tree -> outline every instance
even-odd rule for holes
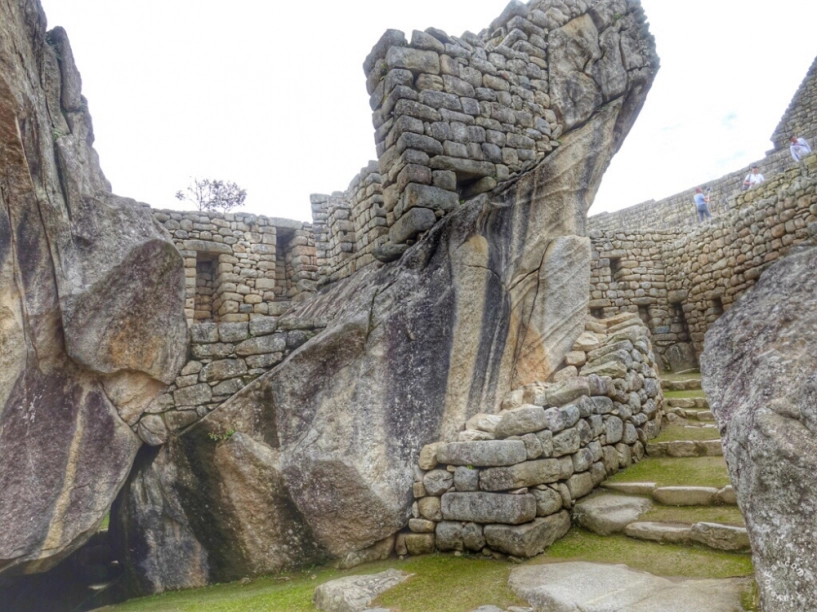
[[[246,198],[247,192],[235,183],[230,181],[203,179],[194,179],[190,186],[184,191],[179,191],[174,195],[178,200],[191,202],[197,206],[200,211],[219,211],[226,212],[243,204]]]

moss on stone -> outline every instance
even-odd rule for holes
[[[720,439],[720,434],[717,428],[693,427],[687,427],[675,425],[666,427],[658,437],[651,442],[656,443],[683,440],[689,440],[696,441]]]
[[[664,391],[663,394],[665,399],[678,399],[701,398],[706,398],[705,393],[701,390],[686,390],[684,391]]]
[[[740,526],[744,526],[744,519],[739,509],[735,506],[693,506],[683,507],[655,506],[652,510],[640,517],[640,521],[677,522],[691,524],[699,522],[712,522]]]

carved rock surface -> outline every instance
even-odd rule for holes
[[[559,147],[528,172],[461,205],[437,223],[396,261],[385,265],[374,264],[330,286],[283,317],[328,320],[327,327],[282,362],[169,443],[154,461],[163,461],[162,470],[176,470],[175,478],[165,480],[165,497],[182,509],[188,526],[179,539],[193,538],[207,549],[211,581],[241,577],[234,568],[261,573],[329,557],[340,558],[391,536],[406,524],[411,514],[414,467],[422,448],[431,442],[454,442],[468,419],[481,412],[496,412],[509,390],[550,378],[583,331],[588,301],[590,253],[584,222],[607,165],[631,127],[652,79],[631,80],[622,95],[591,111],[576,128],[561,135]],[[291,534],[265,528],[280,513],[298,524],[299,559],[290,554]],[[254,473],[227,479],[242,470],[243,454],[227,450],[238,443],[254,455]],[[145,557],[157,552],[125,545],[135,553],[129,565],[137,572],[154,564]],[[160,527],[164,510],[158,506],[154,512],[143,509],[132,516],[153,517],[141,526],[149,532]],[[123,504],[138,504],[138,473],[125,489]],[[274,483],[272,496],[258,483]],[[216,442],[228,431],[238,432],[231,439]],[[146,461],[138,471],[155,469]]]
[[[817,507],[817,293],[817,247],[804,247],[766,269],[756,286],[733,305],[707,332],[702,364],[703,385],[721,430],[726,461],[752,545],[753,559],[763,609],[781,612],[808,609],[817,601],[817,526],[813,520]]]
[[[129,471],[141,442],[130,427],[184,364],[187,334],[183,313],[183,259],[144,205],[112,195],[93,148],[93,129],[67,36],[60,27],[46,33],[46,19],[37,0],[0,3],[0,251],[0,458],[0,574],[44,572],[86,541],[98,528]]]

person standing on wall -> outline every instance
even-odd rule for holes
[[[709,197],[705,195],[700,187],[696,187],[695,192],[694,201],[696,206],[699,223],[703,222],[705,218],[711,220],[711,215],[708,208]]]
[[[792,156],[796,162],[800,162],[802,158],[811,153],[812,151],[806,140],[793,135],[790,139],[791,144],[790,149]]]
[[[752,188],[764,182],[765,180],[764,176],[759,172],[759,168],[756,164],[755,166],[753,166],[751,171],[746,177],[743,183],[744,190]]]

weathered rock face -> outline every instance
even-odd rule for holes
[[[396,262],[367,268],[333,285],[283,318],[329,319],[327,328],[198,423],[174,438],[151,460],[143,462],[123,492],[119,516],[123,534],[145,533],[145,541],[164,542],[164,546],[132,546],[125,537],[126,564],[141,575],[131,582],[151,591],[278,570],[292,564],[343,556],[388,540],[410,519],[414,466],[424,444],[453,439],[469,418],[480,412],[495,412],[508,390],[548,377],[559,367],[584,328],[589,279],[589,241],[583,237],[585,217],[606,167],[634,121],[653,76],[646,71],[606,104],[575,120],[576,128],[562,136],[560,147],[533,170],[447,215]],[[163,569],[178,563],[177,548],[206,551],[208,577],[202,576],[202,554],[192,553],[186,583],[165,581]],[[149,480],[159,488],[150,500],[141,493]],[[429,534],[419,534],[409,547],[423,545]],[[653,54],[650,40],[642,41]]]
[[[703,385],[721,429],[726,460],[748,530],[763,609],[784,612],[813,608],[817,597],[817,528],[813,519],[817,508],[817,341],[817,247],[811,246],[792,254],[766,270],[756,286],[719,319],[707,334],[702,362]]]
[[[129,471],[141,442],[130,427],[181,367],[185,358],[187,332],[183,314],[184,278],[180,256],[144,205],[112,195],[94,152],[92,126],[67,37],[60,27],[47,33],[45,17],[37,0],[0,3],[0,272],[0,458],[0,573],[43,572],[82,544],[97,529]]]

